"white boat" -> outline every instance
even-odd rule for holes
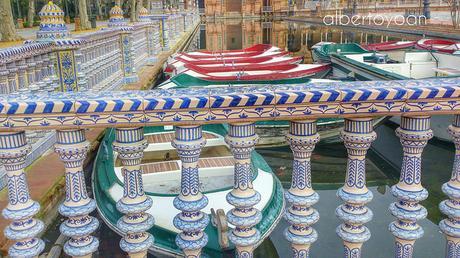
[[[419,79],[435,77],[450,76],[460,76],[460,56],[441,52],[421,51],[408,51],[398,50],[396,51],[390,51],[383,53],[374,53],[370,52],[366,53],[344,54],[331,54],[331,61],[333,64],[333,76],[351,76],[361,80],[390,80]]]
[[[149,146],[145,149],[142,163],[144,192],[152,198],[154,205],[147,212],[155,218],[155,225],[148,231],[155,236],[154,246],[148,251],[152,253],[178,257],[183,253],[175,243],[174,238],[179,232],[173,224],[173,219],[180,211],[174,207],[173,200],[180,193],[181,162],[174,147],[170,143],[174,136],[174,131],[172,126],[145,127],[145,137]],[[203,135],[207,142],[201,153],[199,162],[200,188],[208,199],[208,204],[202,211],[210,216],[211,222],[205,230],[208,236],[208,243],[203,249],[203,256],[208,257],[223,257],[224,251],[235,247],[226,240],[228,230],[224,216],[214,217],[212,209],[218,214],[225,214],[233,207],[225,201],[226,195],[233,189],[234,169],[234,160],[229,147],[225,142],[226,126],[217,124],[203,126]],[[107,133],[99,149],[93,175],[93,189],[99,213],[107,225],[116,232],[122,234],[115,224],[121,215],[116,208],[116,202],[123,197],[123,180],[121,162],[111,147],[115,136],[112,128]],[[270,234],[281,217],[284,205],[282,185],[263,158],[254,151],[251,158],[254,176],[253,187],[261,194],[261,201],[254,206],[262,212],[263,218],[257,226],[261,234],[261,241]],[[223,227],[214,223],[225,223]]]

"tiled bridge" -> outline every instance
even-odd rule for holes
[[[403,150],[401,176],[399,182],[390,189],[396,200],[388,207],[395,220],[388,227],[395,238],[395,257],[412,257],[415,241],[423,236],[423,229],[416,222],[427,217],[427,211],[419,202],[427,198],[428,192],[421,184],[421,154],[427,142],[433,135],[430,129],[430,116],[454,114],[456,118],[448,129],[454,139],[456,154],[451,180],[445,183],[441,189],[450,198],[440,204],[441,211],[448,216],[439,225],[447,240],[446,257],[459,257],[460,249],[460,78],[446,78],[405,81],[365,82],[337,82],[286,86],[282,85],[247,87],[194,88],[174,90],[131,91],[103,93],[94,92],[19,94],[0,97],[0,158],[8,173],[9,204],[2,214],[13,221],[4,233],[17,242],[10,249],[11,256],[36,255],[43,249],[43,242],[36,236],[43,228],[43,224],[33,217],[39,209],[38,204],[30,199],[24,173],[24,160],[29,150],[25,136],[25,130],[57,130],[55,150],[60,156],[66,168],[66,199],[60,208],[61,214],[69,218],[61,226],[62,233],[71,237],[64,247],[67,254],[74,256],[89,255],[97,249],[98,241],[92,234],[99,222],[88,214],[95,209],[95,202],[88,197],[84,184],[82,163],[90,146],[85,138],[85,129],[99,127],[117,129],[113,147],[122,162],[124,173],[124,196],[116,206],[124,215],[117,225],[125,234],[119,245],[133,257],[144,255],[153,242],[152,236],[146,232],[154,223],[152,216],[144,212],[155,203],[143,192],[140,163],[146,143],[143,132],[144,126],[174,125],[176,133],[172,142],[182,162],[182,173],[189,175],[181,179],[182,192],[173,202],[181,211],[175,224],[182,232],[175,241],[187,257],[197,257],[208,239],[203,231],[209,220],[200,210],[207,204],[207,199],[200,191],[197,165],[201,149],[205,146],[200,126],[213,123],[229,123],[229,130],[225,140],[230,147],[235,161],[235,177],[234,188],[227,196],[227,200],[234,208],[227,215],[229,222],[235,226],[228,237],[236,245],[238,257],[252,257],[253,250],[260,237],[255,225],[260,221],[260,211],[253,207],[260,199],[259,193],[252,187],[251,178],[250,154],[258,140],[254,122],[265,120],[289,120],[290,130],[286,137],[294,155],[291,188],[284,193],[289,204],[284,216],[290,224],[284,233],[292,245],[293,257],[308,257],[309,249],[319,235],[311,226],[319,220],[319,213],[312,207],[320,198],[311,187],[310,157],[320,137],[316,130],[316,118],[339,117],[345,120],[341,137],[348,151],[345,185],[336,193],[344,202],[334,212],[344,222],[337,227],[337,234],[344,242],[344,257],[361,257],[361,246],[370,238],[370,230],[364,225],[374,217],[367,205],[373,196],[366,186],[365,155],[377,135],[373,130],[372,119],[383,116],[401,116],[401,125],[395,132],[400,138]]]

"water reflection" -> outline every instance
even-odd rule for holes
[[[290,52],[297,56],[299,55],[304,56],[306,63],[312,62],[310,50],[311,46],[322,41],[331,41],[339,43],[370,43],[383,42],[393,40],[405,40],[414,39],[413,36],[405,35],[399,35],[360,31],[352,28],[348,29],[343,29],[335,27],[294,22],[238,19],[224,19],[220,20],[208,21],[201,26],[199,39],[200,43],[200,49],[205,49],[210,51],[231,50],[246,48],[258,43],[271,44]]]

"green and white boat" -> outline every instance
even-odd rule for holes
[[[154,246],[148,251],[157,254],[178,257],[182,255],[181,250],[175,245],[175,237],[180,231],[173,226],[173,218],[179,211],[173,205],[173,199],[180,193],[180,160],[170,141],[174,138],[174,131],[172,127],[145,127],[145,137],[149,144],[145,151],[142,164],[143,172],[144,192],[153,199],[153,207],[147,211],[155,218],[155,224],[149,231],[155,238]],[[233,188],[233,180],[234,160],[229,148],[224,140],[227,130],[226,125],[204,125],[203,130],[203,135],[207,140],[207,144],[202,150],[199,163],[200,179],[202,191],[207,196],[209,203],[202,211],[212,218],[205,231],[210,239],[203,251],[203,257],[223,257],[225,250],[234,248],[227,238],[228,228],[224,214],[233,207],[225,201],[225,197]],[[116,226],[117,221],[122,215],[116,208],[116,203],[123,195],[123,179],[121,169],[121,163],[111,146],[115,136],[113,129],[108,129],[98,151],[94,167],[92,185],[99,213],[106,224],[117,233],[122,234]],[[257,152],[252,153],[253,186],[261,195],[261,202],[254,206],[262,212],[263,217],[257,227],[261,233],[263,239],[270,234],[281,217],[284,205],[282,190],[282,185],[263,158]]]
[[[333,54],[353,54],[366,53],[370,52],[363,48],[359,44],[353,43],[337,44],[330,42],[321,42],[321,44],[314,45],[312,48],[312,58],[315,63],[331,63],[331,58],[329,57]]]

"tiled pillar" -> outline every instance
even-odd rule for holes
[[[455,153],[455,158],[453,166],[451,180],[442,185],[442,190],[450,199],[445,200],[440,203],[439,207],[443,214],[449,217],[441,221],[439,225],[446,238],[446,258],[457,258],[460,254],[460,115],[456,115],[453,124],[449,126],[448,130],[454,141],[456,150]]]
[[[134,60],[133,37],[132,32],[132,28],[127,27],[123,28],[122,27],[121,41],[123,60],[124,79],[124,83],[133,83],[138,81],[139,79],[137,74],[136,71]]]
[[[0,161],[4,166],[7,173],[8,204],[2,212],[4,218],[14,221],[4,229],[4,233],[7,238],[16,242],[9,248],[8,256],[15,257],[34,257],[39,255],[44,249],[45,245],[43,241],[36,236],[44,229],[44,223],[32,217],[40,211],[40,205],[31,199],[24,169],[27,156],[31,148],[27,143],[24,130],[21,132],[8,133],[0,132]]]
[[[290,121],[290,130],[286,137],[294,156],[291,185],[290,189],[285,192],[285,198],[291,205],[285,212],[285,218],[292,225],[285,230],[284,234],[286,238],[291,244],[291,248],[293,252],[292,257],[297,258],[305,258],[309,257],[310,245],[317,240],[317,232],[310,226],[319,220],[319,213],[312,207],[319,199],[319,195],[312,189],[311,180],[311,163],[310,159],[316,143],[321,139],[317,131],[315,120],[305,120],[303,121]]]
[[[395,237],[395,258],[412,258],[415,241],[423,236],[424,232],[421,226],[417,225],[417,221],[427,216],[427,211],[419,202],[425,200],[428,196],[428,191],[421,185],[421,158],[422,152],[427,143],[433,136],[430,126],[430,117],[424,116],[404,117],[403,115],[400,126],[396,131],[403,148],[403,158],[399,182],[391,188],[392,194],[399,200],[390,205],[390,212],[398,219],[389,225],[389,229]]]
[[[59,79],[59,87],[61,91],[66,92],[72,91],[74,92],[79,91],[79,86],[84,84],[83,82],[79,82],[80,77],[78,75],[78,66],[76,58],[76,51],[82,42],[74,39],[75,40],[60,40],[55,43],[59,45],[59,48],[55,51],[56,59],[57,74]]]
[[[149,26],[146,27],[147,33],[146,32],[147,38],[147,43],[148,55],[147,64],[155,64],[157,60],[156,57],[155,35],[155,31],[154,24],[150,23]]]
[[[170,49],[169,34],[169,29],[167,17],[162,17],[160,23],[161,33],[162,45],[163,51],[166,51]]]
[[[201,257],[201,251],[208,241],[208,236],[203,231],[209,223],[209,216],[201,211],[208,203],[208,199],[201,192],[199,188],[200,184],[199,181],[198,162],[201,149],[205,146],[206,142],[202,135],[202,130],[201,126],[176,126],[175,138],[171,144],[177,149],[179,157],[182,163],[181,174],[181,192],[174,200],[174,206],[182,212],[174,217],[174,226],[182,231],[176,238],[176,243],[183,251],[186,257],[194,258]]]
[[[65,167],[66,189],[66,194],[64,202],[59,207],[59,213],[63,216],[68,218],[60,227],[60,233],[71,238],[64,244],[64,250],[67,255],[74,257],[91,257],[92,253],[96,251],[99,245],[98,239],[90,235],[99,227],[99,223],[97,219],[88,214],[96,209],[96,202],[88,196],[86,188],[83,166],[84,161],[90,148],[90,144],[85,137],[85,133],[83,129],[75,130],[56,130],[56,138],[55,151],[59,156]]]
[[[117,203],[117,210],[125,215],[117,221],[117,227],[125,234],[120,242],[120,246],[123,251],[127,252],[130,257],[142,258],[147,254],[147,250],[153,245],[154,239],[152,235],[147,232],[154,224],[154,220],[153,216],[145,212],[152,207],[152,199],[144,193],[143,187],[141,163],[144,149],[149,145],[144,138],[144,131],[142,127],[137,128],[116,128],[116,138],[112,148],[118,153],[117,158],[119,158],[123,166],[122,171],[124,187],[123,197]]]
[[[9,73],[7,69],[6,70],[6,65],[0,65],[0,93],[5,94],[9,93],[8,75]]]
[[[259,193],[253,189],[252,181],[253,175],[251,160],[251,154],[254,149],[259,137],[255,132],[255,123],[237,123],[235,124],[230,124],[228,134],[224,139],[230,147],[235,160],[234,171],[234,186],[232,191],[227,194],[227,200],[234,208],[227,213],[227,219],[229,223],[235,226],[229,235],[229,239],[236,247],[237,257],[243,258],[252,258],[255,245],[260,241],[260,233],[255,227],[260,221],[262,217],[261,212],[252,206],[260,202],[261,197]]]
[[[26,70],[27,68],[26,59],[23,58],[18,61],[17,60],[16,66],[18,69],[18,91],[26,91],[27,89],[27,77]]]
[[[7,66],[8,73],[7,77],[8,83],[8,87],[9,93],[12,93],[17,91],[17,89],[16,74],[18,70],[14,63],[8,63]]]
[[[345,183],[343,187],[338,190],[337,195],[345,202],[336,209],[336,216],[344,222],[336,228],[336,232],[344,242],[344,257],[361,257],[361,246],[370,238],[371,234],[369,230],[364,224],[372,220],[373,212],[365,205],[372,200],[373,196],[366,186],[366,177],[365,164],[366,154],[372,143],[376,138],[376,134],[373,130],[372,118],[355,118],[353,119],[345,119],[344,124],[344,128],[341,132],[341,137],[347,150],[348,156]]]

